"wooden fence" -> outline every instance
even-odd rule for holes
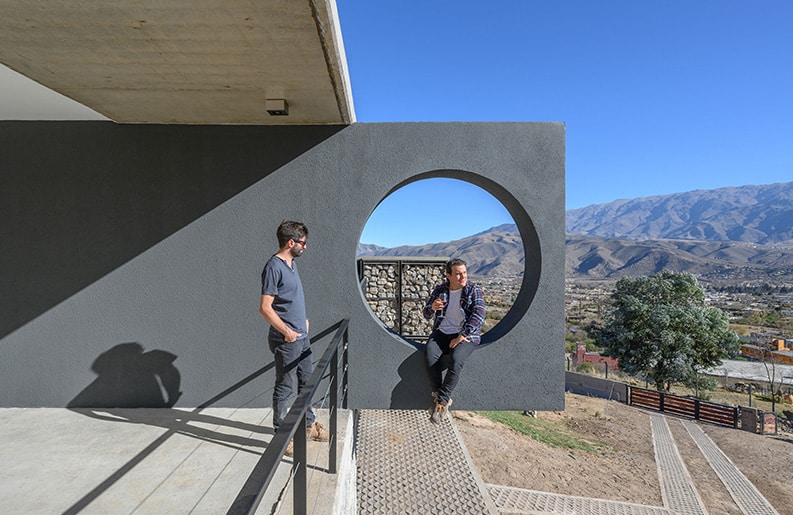
[[[693,398],[679,396],[658,391],[628,386],[628,404],[657,410],[729,427],[738,428],[739,414],[739,407],[714,403]]]

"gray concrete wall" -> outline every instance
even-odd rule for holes
[[[109,122],[0,122],[0,233],[3,251],[0,255],[2,290],[0,297],[0,338],[22,325],[215,208],[344,127],[340,126],[308,127],[253,127],[117,125]]]
[[[573,372],[566,372],[565,375],[566,380],[565,385],[566,390],[576,394],[585,395],[614,400],[626,403],[628,399],[627,391],[628,385],[622,382],[599,378],[584,374]]]
[[[271,357],[265,343],[266,324],[257,312],[261,265],[275,250],[275,227],[286,217],[306,222],[310,231],[308,250],[298,263],[306,290],[312,333],[318,334],[345,316],[351,319],[350,408],[425,407],[427,383],[419,352],[384,330],[366,307],[356,278],[355,249],[367,218],[388,193],[412,181],[430,177],[453,177],[478,185],[502,201],[520,228],[527,260],[521,293],[505,319],[487,335],[483,347],[472,356],[456,392],[455,407],[477,409],[562,409],[563,401],[564,126],[552,123],[359,124],[343,128],[308,128],[121,126],[109,124],[8,122],[0,125],[0,167],[3,171],[2,241],[12,241],[2,267],[3,292],[4,329],[0,341],[0,406],[54,406],[103,404],[199,406],[215,398],[219,406],[269,406],[272,383]],[[25,308],[7,320],[5,312],[18,303]],[[448,199],[449,203],[464,206],[468,199]]]

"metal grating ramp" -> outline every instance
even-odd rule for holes
[[[755,515],[779,515],[770,503],[703,431],[698,425],[690,421],[681,421],[689,434],[695,442],[706,459],[729,492],[735,502],[741,509],[743,513]]]
[[[483,485],[470,465],[469,459],[450,417],[446,416],[439,427],[429,422],[428,411],[412,410],[360,410],[358,419],[356,453],[358,509],[360,514],[459,514],[472,515],[497,513]]]
[[[682,515],[694,515],[707,514],[706,510],[674,441],[664,416],[653,414],[651,418],[652,435],[664,506],[668,508],[674,513]]]
[[[673,515],[673,512],[665,508],[614,501],[557,494],[503,486],[488,484],[487,488],[496,505],[500,511],[508,513],[547,514],[559,514],[572,515],[577,514],[600,515]]]

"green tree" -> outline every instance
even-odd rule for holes
[[[606,312],[603,323],[591,323],[586,329],[597,345],[604,349],[604,354],[618,359],[620,369],[629,374],[643,374],[660,390],[670,388],[673,382],[682,382],[705,369],[718,365],[726,357],[737,352],[739,348],[738,336],[728,328],[728,316],[722,310],[705,305],[705,293],[692,274],[666,271],[651,276],[619,279],[611,296],[611,308]]]

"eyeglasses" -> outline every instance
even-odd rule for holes
[[[299,244],[303,247],[305,248],[307,244],[307,240],[294,240],[293,239],[294,243]]]

